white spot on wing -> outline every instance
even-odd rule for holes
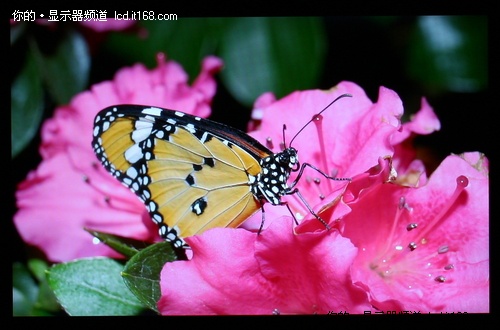
[[[126,150],[124,155],[126,160],[130,163],[133,164],[135,163],[143,157],[143,153],[141,148],[136,144],[135,144]]]
[[[202,213],[202,212],[198,203],[194,205],[193,208],[196,214],[199,215]]]
[[[191,133],[193,134],[197,131],[196,130],[193,124],[188,124],[184,127]]]
[[[138,129],[151,129],[152,127],[152,122],[143,120],[137,120],[135,123],[135,128]]]
[[[155,214],[152,216],[152,220],[157,224],[161,223],[163,219],[161,217],[159,214]],[[160,232],[163,228],[163,233],[160,234],[164,234],[164,226],[163,226],[160,228]]]
[[[149,137],[151,133],[152,129],[152,123],[147,122],[138,120],[135,124],[136,129],[132,132],[132,140],[136,143],[143,141]]]
[[[137,170],[134,167],[130,167],[127,171],[126,173],[130,178],[134,179],[136,178],[138,174]]]
[[[147,114],[155,116],[160,116],[162,111],[160,108],[152,107],[150,108],[146,108],[142,110],[143,115],[144,114]]]
[[[208,133],[206,132],[204,132],[201,139],[200,138],[200,142],[204,143],[206,142],[208,137]]]

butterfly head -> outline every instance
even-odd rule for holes
[[[284,168],[288,168],[293,170],[295,167],[296,169],[299,164],[297,151],[296,149],[292,147],[288,147],[281,152],[277,154],[277,161],[280,166]]]

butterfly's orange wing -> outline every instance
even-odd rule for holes
[[[160,227],[160,234],[166,239],[178,246],[184,245],[182,237],[187,237],[215,227],[236,227],[261,208],[260,203],[254,196],[250,188],[251,181],[262,171],[258,160],[271,154],[269,150],[243,132],[215,122],[175,111],[152,107],[129,105],[121,105],[104,109],[97,115],[94,127],[93,147],[98,157],[106,168],[144,202],[152,218]]]

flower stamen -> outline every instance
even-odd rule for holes
[[[446,245],[442,246],[438,249],[438,254],[443,254],[449,251],[449,247]]]
[[[423,232],[418,235],[423,239],[427,236],[429,232],[430,232],[443,220],[445,215],[448,211],[454,204],[463,190],[468,186],[469,181],[467,177],[461,175],[456,180],[457,184],[456,188],[453,194],[447,203],[441,208],[439,213],[434,217],[430,224],[426,225]]]
[[[396,230],[396,227],[399,222],[399,220],[404,210],[408,210],[409,209],[405,207],[406,203],[406,200],[404,196],[400,197],[400,198],[398,206],[394,220],[392,221],[392,225],[388,236],[386,242],[384,249],[381,251],[381,255],[386,255],[389,251],[391,248],[391,244],[393,243]]]
[[[446,281],[446,277],[445,277],[441,275],[439,276],[438,276],[434,279],[437,283],[438,282],[442,283]]]
[[[270,149],[272,150],[274,147],[274,145],[271,137],[267,137],[266,140],[266,146]]]
[[[454,265],[450,263],[446,263],[446,254],[450,251],[450,247],[446,244],[439,245],[437,249],[430,251],[424,247],[429,244],[428,235],[446,219],[446,214],[455,204],[463,190],[468,186],[469,182],[468,178],[464,176],[459,176],[456,180],[456,186],[455,190],[446,203],[438,208],[437,214],[430,219],[427,225],[423,226],[423,230],[415,230],[420,228],[418,223],[411,221],[405,226],[405,232],[401,231],[400,221],[403,221],[402,217],[406,210],[410,216],[413,212],[413,208],[409,206],[404,196],[399,199],[391,226],[388,231],[386,242],[378,255],[369,265],[370,269],[374,270],[380,276],[384,278],[397,274],[405,274],[407,284],[406,287],[413,288],[417,280],[416,276],[431,279],[439,283],[447,281],[446,277],[439,274],[438,276],[434,273],[442,270],[449,271],[454,269]],[[436,266],[445,263],[446,266],[439,266],[439,270]],[[411,253],[419,247],[419,252]],[[404,241],[410,242],[405,246]]]
[[[319,193],[319,197],[321,200],[325,199],[325,195],[323,194],[320,186],[321,182],[321,179],[319,178],[314,178],[313,181],[315,184]]]
[[[163,72],[162,73],[161,76],[165,76],[166,74],[166,57],[165,53],[161,52],[158,52],[156,55],[156,60],[158,67],[159,71]]]
[[[315,125],[319,142],[320,152],[321,155],[325,155],[324,157],[320,157],[322,162],[322,167],[325,172],[325,173],[329,173],[328,166],[326,159],[326,155],[329,154],[326,151],[324,139],[323,132],[322,128],[323,116],[319,114],[313,116],[313,122]],[[328,181],[328,190],[331,191],[332,189],[331,184],[329,179]]]
[[[416,223],[412,223],[408,224],[406,228],[408,232],[409,231],[410,231],[417,228],[418,226],[418,224]]]

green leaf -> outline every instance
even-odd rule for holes
[[[22,263],[14,263],[12,268],[13,288],[13,316],[25,316],[34,315],[32,313],[38,294],[38,287],[27,268]]]
[[[88,83],[90,67],[90,57],[87,45],[85,41],[81,35],[75,31],[69,30],[63,37],[54,53],[50,55],[46,55],[42,54],[34,42],[30,43],[31,49],[36,56],[39,69],[51,95],[58,104],[67,104],[73,96],[85,89]]]
[[[125,315],[136,315],[140,313],[144,307],[130,291],[126,287],[120,275],[122,269],[122,265],[114,260],[106,258],[89,258],[66,263],[57,264],[49,269],[48,274],[48,282],[60,303],[69,315],[82,316]]]
[[[27,264],[28,268],[36,279],[40,282],[46,280],[46,271],[49,267],[49,266],[44,260],[38,259],[29,259]]]
[[[156,56],[158,52],[164,52],[168,58],[179,62],[191,78],[195,77],[199,73],[201,66],[201,61],[205,55],[214,54],[217,43],[220,38],[219,36],[227,19],[215,18],[183,18],[182,20],[158,21],[141,21],[140,25],[146,36],[121,33],[111,33],[106,43],[106,47],[117,56],[132,62],[140,62],[144,63],[149,67],[154,67],[156,64]]]
[[[43,93],[41,79],[37,70],[33,56],[28,55],[25,66],[13,83],[11,87],[11,156],[14,157],[20,153],[29,143],[37,133],[41,120],[43,112]]]
[[[17,41],[24,32],[26,29],[26,23],[24,22],[20,22],[22,23],[17,23],[13,25],[11,23],[10,30],[10,41],[11,47]]]
[[[411,39],[409,57],[409,69],[412,76],[423,84],[435,90],[442,90],[456,92],[474,92],[485,88],[488,83],[488,66],[487,45],[488,39],[487,18],[480,16],[423,16],[418,18],[416,31]]]
[[[233,19],[231,27],[227,28],[222,42],[220,55],[224,61],[225,67],[221,74],[225,84],[236,99],[246,105],[251,105],[259,95],[265,92],[272,91],[278,98],[295,90],[312,88],[318,80],[325,56],[326,42],[324,28],[319,18],[299,17],[271,17]]]
[[[45,262],[37,259],[32,259],[28,261],[28,267],[20,263],[13,264],[13,316],[37,316],[52,315],[60,311],[60,307],[53,293],[48,286],[46,279],[45,272],[48,266]],[[39,272],[43,270],[43,275]]]
[[[144,242],[116,235],[95,231],[85,228],[85,230],[105,244],[112,248],[119,253],[129,258],[135,255],[139,250],[144,248],[148,246],[148,244]]]
[[[160,274],[166,262],[177,260],[176,254],[169,242],[163,242],[154,244],[138,253],[128,261],[123,270],[122,275],[126,285],[137,297],[141,302],[153,310],[157,311],[157,302],[161,296],[160,285]]]
[[[29,259],[27,265],[33,275],[39,283],[39,287],[38,296],[36,301],[35,306],[38,310],[43,311],[56,312],[60,310],[60,306],[53,292],[48,285],[46,273],[49,266],[44,260],[38,259]]]

